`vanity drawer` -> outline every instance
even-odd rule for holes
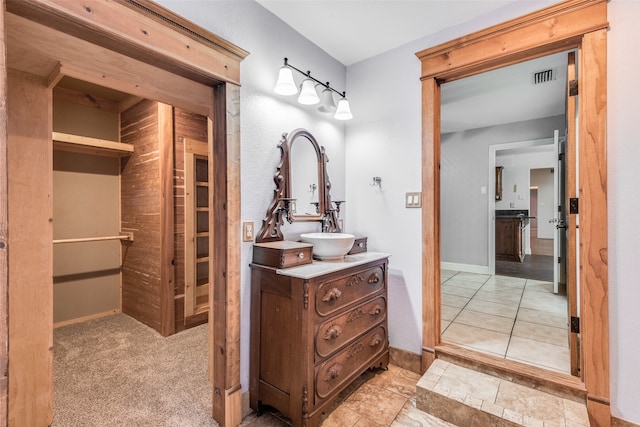
[[[363,368],[368,368],[370,363],[387,348],[387,331],[384,325],[380,325],[320,365],[316,369],[316,393],[319,398],[325,398],[342,385],[351,380],[354,374],[359,374]]]
[[[341,278],[320,284],[316,292],[316,310],[319,315],[324,316],[334,313],[343,307],[371,296],[385,287],[384,279],[385,275],[382,266],[376,266],[369,269]]]
[[[278,268],[287,268],[312,263],[312,253],[313,245],[299,242],[285,241],[275,241],[277,242],[258,243],[253,245],[253,263]]]
[[[344,345],[347,344],[369,329],[383,320],[386,315],[386,298],[381,296],[348,311],[319,325],[316,332],[315,339],[316,356],[318,360],[330,355]]]

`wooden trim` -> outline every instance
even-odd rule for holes
[[[567,306],[569,319],[573,317],[578,317],[577,282],[577,245],[576,241],[577,227],[577,215],[568,213],[568,217],[566,237],[566,274]],[[570,90],[571,81],[577,80],[576,57],[575,52],[569,52],[568,57],[566,97],[567,101],[567,135],[565,159],[576,159],[576,106],[577,100]],[[576,161],[565,162],[566,187],[565,206],[569,207],[569,200],[577,197],[576,184]],[[581,375],[578,334],[569,332],[570,372],[577,377]]]
[[[438,77],[439,81],[447,81],[483,72],[554,52],[566,50],[575,45],[583,34],[608,27],[606,16],[606,0],[568,0],[558,4],[505,22],[437,46],[415,53],[422,62],[422,78]]]
[[[97,313],[68,320],[54,323],[53,326],[54,329],[70,325],[84,322],[113,315],[116,314],[121,313],[121,309],[110,310],[105,312]]]
[[[175,281],[174,262],[175,251],[174,244],[174,210],[173,187],[174,170],[173,147],[173,106],[158,102],[158,126],[160,197],[160,235],[161,240],[160,251],[160,317],[160,332],[164,337],[175,333],[175,324],[174,285]]]
[[[423,302],[422,306],[423,318],[422,344],[423,348],[422,359],[422,369],[424,373],[435,359],[434,347],[440,343],[440,250],[432,242],[440,242],[440,95],[439,86],[434,78],[423,80],[422,89],[422,107],[423,111],[422,134],[423,138],[422,161],[422,269],[423,283],[429,283],[433,285],[423,289]],[[432,194],[434,197],[425,197]]]
[[[88,5],[84,0],[21,0],[7,2],[7,11],[102,47],[142,61],[170,72],[210,86],[216,82],[225,81],[239,84],[239,63],[247,55],[245,51],[192,24],[185,26],[186,20],[180,18],[181,23],[172,20],[176,15],[148,1],[142,1],[92,2]],[[164,16],[163,12],[168,12],[170,16]]]
[[[54,149],[100,155],[119,157],[129,155],[134,151],[133,145],[113,141],[57,132],[52,132],[52,140],[54,145]]]
[[[6,425],[8,409],[7,395],[8,387],[8,350],[7,346],[8,340],[8,253],[8,190],[7,163],[7,142],[8,138],[7,125],[8,120],[7,115],[7,90],[8,86],[7,74],[4,13],[0,13],[0,172],[0,219],[0,426]],[[0,8],[5,9],[5,0],[0,0]]]
[[[196,236],[195,229],[195,181],[194,170],[195,156],[187,151],[187,142],[185,139],[184,172],[184,195],[185,199],[184,204],[184,241],[185,239],[184,256],[185,285],[184,294],[184,311],[185,319],[191,317],[195,312],[196,301],[195,290],[196,286],[195,251]]]
[[[580,230],[581,332],[583,376],[589,395],[608,401],[610,392],[609,375],[609,357],[608,266],[607,199],[606,122],[607,91],[606,84],[606,30],[601,30],[596,32],[585,34],[579,53],[580,64],[579,71],[579,108],[580,112],[579,127],[579,164]]]
[[[52,94],[39,77],[9,69],[8,113],[11,119],[8,123],[7,173],[9,189],[16,190],[8,192],[9,255],[8,262],[10,266],[8,285],[9,305],[8,426],[47,426],[51,424],[53,415],[51,394],[53,385],[53,288],[52,284],[53,270],[53,224],[51,220],[53,213],[51,190],[53,186],[53,150],[50,143],[51,131],[51,122],[40,118],[52,116]],[[28,235],[39,238],[24,238]]]
[[[240,87],[230,84],[225,84],[214,87],[214,114],[210,128],[209,161],[209,180],[210,208],[217,214],[211,219],[210,228],[214,232],[210,234],[210,255],[214,261],[210,263],[210,282],[209,303],[210,307],[225,307],[226,310],[209,310],[210,350],[210,366],[215,367],[211,372],[212,381],[214,389],[212,400],[214,418],[220,422],[235,425],[231,420],[239,420],[241,416],[241,405],[232,405],[228,398],[230,391],[236,389],[240,383],[240,228],[240,134],[239,109]]]
[[[433,271],[439,266],[440,256],[439,222],[439,170],[438,166],[440,138],[439,126],[440,88],[437,83],[478,73],[556,52],[560,49],[579,48],[581,65],[579,75],[580,98],[579,113],[579,162],[581,223],[580,285],[582,325],[581,338],[581,355],[584,361],[583,379],[588,396],[587,405],[592,425],[605,426],[610,424],[609,394],[608,292],[607,245],[606,152],[606,30],[608,26],[605,0],[571,0],[417,53],[422,62],[423,156],[423,322],[428,324],[423,325],[423,370],[433,359],[429,352],[440,340],[440,316],[434,319],[439,308],[440,277]],[[496,359],[495,364],[507,364],[501,359]]]

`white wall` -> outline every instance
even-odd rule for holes
[[[489,207],[494,195],[492,188],[494,181],[494,175],[490,175],[490,147],[496,148],[497,155],[504,152],[498,148],[503,144],[552,138],[555,130],[564,125],[564,116],[553,117],[446,134],[441,136],[441,258],[443,262],[486,267],[490,266],[488,249],[489,235]],[[505,166],[503,173],[503,201],[496,202],[495,209],[528,209],[528,170],[524,172],[524,165],[518,162],[518,167],[511,167],[515,160],[505,155],[496,158],[496,166]],[[531,165],[539,165],[545,158],[539,159],[539,154],[528,153],[527,157]],[[513,193],[513,184],[517,182],[518,169],[524,183],[517,193]],[[527,198],[519,201],[517,195],[525,193]],[[482,186],[487,188],[486,194],[482,194]],[[510,208],[510,202],[514,202],[514,208]],[[507,159],[505,164],[502,159]]]
[[[251,55],[242,63],[242,220],[254,220],[258,226],[271,197],[273,172],[278,159],[272,156],[281,132],[300,126],[309,128],[327,148],[331,161],[329,166],[335,198],[346,197],[347,230],[368,235],[371,250],[391,252],[390,337],[392,345],[419,353],[421,329],[421,210],[404,208],[404,192],[421,190],[421,117],[420,63],[413,53],[558,2],[554,0],[514,3],[503,9],[351,66],[347,70],[347,90],[355,117],[346,127],[346,176],[343,172],[345,161],[343,153],[345,139],[342,126],[298,107],[295,103],[272,95],[271,86],[283,57],[288,56],[293,64],[312,71],[341,90],[344,86],[344,68],[252,1],[159,0],[163,5],[250,51]],[[640,212],[640,170],[637,166],[640,150],[636,126],[640,94],[635,75],[640,66],[637,46],[640,3],[635,0],[614,0],[609,2],[608,115],[608,142],[609,262],[611,401],[613,415],[640,424],[640,372],[636,368],[640,355],[640,313],[637,309],[640,293],[637,243],[640,239],[635,213]],[[248,391],[248,329],[250,244],[244,244],[242,256],[242,391]],[[373,176],[382,176],[382,192],[369,186]]]
[[[535,186],[538,188],[537,207],[537,220],[538,218],[537,237],[540,238],[553,239],[556,232],[555,223],[549,222],[555,219],[557,210],[555,209],[554,196],[554,186],[555,170],[548,168],[542,169],[531,169],[530,174],[531,186]]]
[[[420,187],[420,164],[421,142],[419,63],[413,53],[556,2],[518,2],[496,13],[444,31],[351,66],[346,70],[351,103],[358,114],[347,126],[346,166],[347,198],[351,207],[349,221],[370,236],[371,249],[392,252],[391,264],[394,274],[390,288],[390,336],[392,345],[414,352],[420,352],[421,257],[420,216],[418,210],[405,209],[402,200],[406,191],[418,191]],[[636,27],[640,19],[640,2],[633,0],[614,0],[609,3],[609,14],[608,103],[609,255],[611,405],[613,415],[640,424],[640,372],[634,366],[640,358],[640,342],[637,337],[640,329],[640,312],[636,309],[640,298],[640,265],[637,261],[637,243],[640,239],[640,229],[635,222],[635,213],[640,211],[640,194],[638,190],[640,149],[636,126],[639,109],[636,104],[640,94],[635,75],[640,66],[640,57],[636,55],[638,34]],[[383,178],[383,191],[380,195],[366,186],[374,174]]]
[[[158,0],[162,5],[250,52],[249,56],[241,63],[241,211],[242,221],[253,221],[256,232],[260,229],[266,211],[273,197],[275,186],[273,178],[281,156],[277,146],[283,132],[288,132],[296,128],[305,128],[313,134],[321,145],[325,146],[329,159],[328,172],[332,185],[333,200],[344,200],[344,160],[345,124],[315,111],[314,107],[305,107],[298,104],[294,97],[283,97],[273,92],[273,87],[284,57],[288,57],[291,64],[303,70],[311,70],[313,76],[322,81],[331,81],[331,86],[341,91],[345,89],[346,70],[344,66],[321,50],[254,1],[224,0]],[[248,392],[249,379],[250,281],[251,243],[243,243],[241,259],[241,378],[243,392]],[[286,237],[303,231],[319,231],[320,226],[316,223],[290,224],[286,223],[283,230]],[[348,206],[342,211],[348,216]]]
[[[640,210],[640,192],[637,187],[640,180],[640,140],[638,136],[638,126],[640,89],[637,83],[637,72],[640,68],[640,56],[630,53],[638,51],[638,23],[640,19],[640,2],[633,0],[613,0],[607,4],[610,27],[608,34],[608,65],[607,69],[608,99],[607,126],[608,162],[609,250],[608,254],[609,266],[611,393],[612,413],[618,417],[640,425],[640,371],[636,368],[640,357],[640,311],[638,307],[640,300],[640,264],[638,260],[638,243],[640,239],[640,231],[635,216]]]

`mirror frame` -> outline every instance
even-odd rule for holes
[[[604,426],[611,424],[609,369],[609,352],[607,194],[606,128],[607,12],[607,0],[568,0],[561,3],[416,53],[422,64],[422,188],[423,192],[422,231],[423,332],[422,337],[422,372],[426,371],[436,358],[450,358],[474,367],[511,375],[514,381],[532,382],[549,389],[585,397],[591,424]],[[440,84],[572,48],[579,49],[580,72],[577,83],[580,91],[579,120],[579,163],[580,197],[580,225],[581,247],[579,263],[581,273],[579,286],[581,298],[580,332],[581,336],[581,379],[540,369],[527,368],[517,363],[486,356],[441,342],[440,271]]]
[[[337,215],[333,208],[330,194],[331,184],[327,173],[326,164],[328,160],[324,147],[319,145],[314,136],[306,129],[298,128],[288,133],[284,132],[278,146],[281,153],[280,162],[276,168],[274,179],[276,186],[273,199],[268,208],[260,230],[256,236],[256,243],[276,241],[283,241],[284,237],[281,229],[285,219],[290,223],[294,222],[326,222],[328,232],[334,232],[339,231]],[[302,137],[312,144],[317,155],[318,183],[318,215],[292,215],[290,208],[293,201],[291,190],[291,149],[294,142]]]

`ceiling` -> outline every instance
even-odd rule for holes
[[[527,0],[255,0],[337,60],[348,66],[448,28],[460,25],[486,14],[490,14],[513,3]],[[445,84],[442,89],[441,129],[443,133],[515,122],[563,114],[565,108],[566,54],[558,54]],[[554,69],[554,79],[544,84],[532,85],[532,74],[545,69]],[[530,10],[541,8],[551,3],[538,1]]]

